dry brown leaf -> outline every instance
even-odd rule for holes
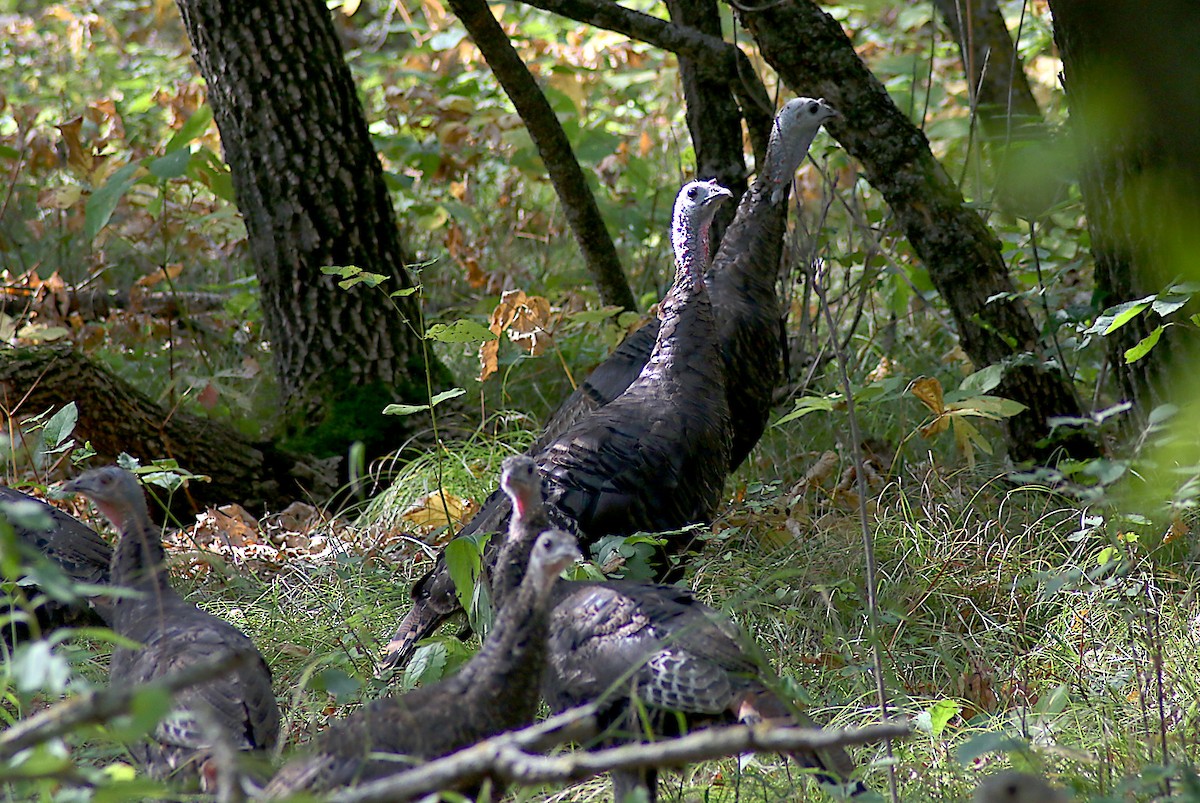
[[[945,415],[944,397],[942,385],[938,379],[929,377],[920,377],[912,382],[909,387],[909,392],[921,401],[937,417],[929,424],[920,428],[922,435],[928,438],[945,431],[950,425],[949,417]]]
[[[509,340],[534,356],[544,353],[552,339],[547,329],[550,322],[550,304],[544,297],[527,295],[523,290],[510,290],[503,294],[489,321],[489,328],[498,337],[507,330]],[[498,370],[499,340],[492,340],[481,343],[480,350],[481,371],[479,380],[484,381]]]
[[[81,115],[57,126],[67,151],[67,165],[83,176],[90,175],[94,166],[94,158],[89,149],[85,150],[80,137],[83,120]]]
[[[827,450],[821,456],[807,471],[801,481],[800,485],[811,488],[821,486],[832,474],[839,462],[839,457],[837,453],[831,450]]]

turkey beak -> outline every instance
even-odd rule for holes
[[[818,102],[828,115],[826,120],[837,120],[842,119],[843,115],[837,110],[827,103],[824,98],[819,98]]]
[[[66,495],[77,494],[91,490],[88,483],[81,478],[76,478],[65,483],[61,486],[60,493]]]
[[[721,185],[716,185],[713,192],[705,200],[706,205],[716,204],[727,200],[732,199],[733,195],[731,191]]]

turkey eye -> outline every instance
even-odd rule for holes
[[[814,101],[814,102],[810,103],[808,109],[810,113],[815,114],[818,110],[818,103]]]
[[[697,197],[698,191],[697,187],[693,187],[688,190],[687,195],[689,199],[694,199]]]

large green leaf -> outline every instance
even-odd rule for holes
[[[1131,364],[1138,361],[1148,354],[1158,342],[1165,327],[1161,325],[1154,329],[1151,333],[1141,340],[1134,346],[1128,349],[1124,353],[1124,359],[1127,364]]]
[[[129,189],[136,182],[135,173],[142,166],[140,162],[131,162],[118,170],[111,176],[102,188],[92,194],[85,207],[85,236],[91,241],[107,225],[117,205]]]
[[[449,323],[439,323],[431,325],[425,334],[426,339],[442,342],[454,343],[483,342],[497,339],[497,335],[488,328],[477,322],[467,319],[459,319]]]

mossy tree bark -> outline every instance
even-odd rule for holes
[[[960,192],[931,152],[925,135],[893,104],[884,87],[867,69],[838,23],[809,0],[737,6],[739,17],[758,43],[763,56],[797,94],[824,96],[844,117],[826,124],[831,133],[863,166],[869,181],[882,193],[954,317],[964,351],[977,366],[1004,364],[1004,378],[996,392],[1024,404],[1027,410],[1007,421],[1010,456],[1017,460],[1047,460],[1061,449],[1075,458],[1094,456],[1098,450],[1094,440],[1077,433],[1049,443],[1051,416],[1079,416],[1080,407],[1067,376],[1048,365],[1033,317],[1016,295],[1001,254],[1000,243],[977,212],[967,207]]]
[[[1163,0],[1149,5],[1125,0],[1095,4],[1077,0],[1051,0],[1056,42],[1062,55],[1072,131],[1081,162],[1081,181],[1095,266],[1098,304],[1101,309],[1163,290],[1174,279],[1200,280],[1193,258],[1200,249],[1200,103],[1200,66],[1194,49],[1200,40],[1200,6],[1190,0]],[[1166,334],[1146,358],[1127,365],[1123,353],[1165,321],[1150,313],[1140,316],[1104,339],[1121,395],[1134,402],[1142,416],[1166,398],[1166,368],[1190,364],[1180,352],[1191,345],[1188,339]]]
[[[447,373],[425,349],[417,333],[418,310],[413,297],[396,299],[398,313],[384,293],[361,285],[344,292],[321,266],[354,266],[389,278],[383,287],[392,291],[411,286],[398,227],[358,95],[325,4],[294,0],[261,3],[242,0],[179,0],[178,4],[208,90],[258,273],[265,328],[270,339],[282,394],[286,444],[317,456],[344,455],[351,442],[362,440],[372,456],[400,447],[417,418],[383,417],[380,410],[390,401],[422,402],[426,397],[426,370],[437,387],[448,381]]]

